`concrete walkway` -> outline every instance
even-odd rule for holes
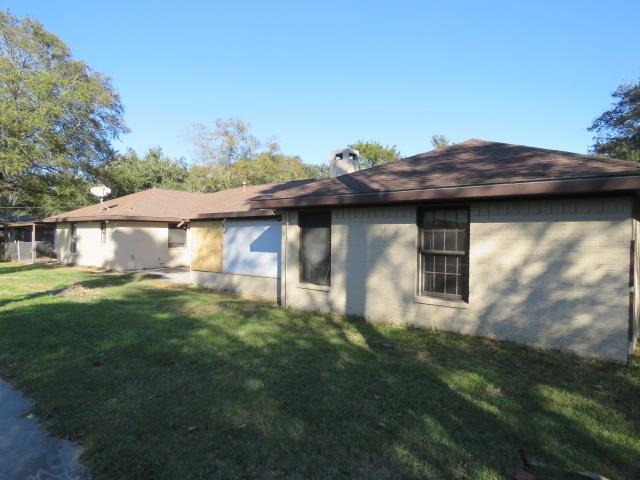
[[[89,478],[86,468],[77,462],[82,449],[77,445],[71,442],[53,437],[47,434],[35,418],[25,418],[32,406],[32,402],[24,397],[7,383],[0,379],[0,479],[5,480],[84,480]]]
[[[143,271],[146,273],[150,273],[170,282],[179,284],[183,284],[192,285],[191,274],[189,267],[175,267],[173,268],[169,268],[151,269]]]

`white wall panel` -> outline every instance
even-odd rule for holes
[[[281,237],[280,220],[259,220],[226,220],[224,228],[223,261],[223,269],[225,273],[241,274],[274,278],[278,278],[280,263]]]

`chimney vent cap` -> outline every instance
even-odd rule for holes
[[[349,147],[331,151],[330,168],[330,177],[335,177],[354,172],[360,170],[359,157],[360,159],[360,152],[352,148]]]

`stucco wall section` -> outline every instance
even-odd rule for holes
[[[62,263],[72,263],[71,253],[70,232],[70,224],[60,223],[56,225],[54,240],[54,247],[58,261]]]
[[[416,297],[418,273],[416,207],[341,209],[332,210],[332,284],[328,290],[311,289],[298,283],[298,257],[299,233],[296,212],[290,212],[285,215],[285,305],[298,308],[364,316],[370,320],[420,326],[513,340],[539,346],[571,349],[579,353],[625,360],[628,352],[629,283],[629,248],[632,235],[631,200],[624,198],[475,203],[471,205],[469,303],[456,308],[422,297]]]
[[[101,244],[100,223],[92,222],[80,223],[76,224],[77,238],[77,252],[74,256],[74,264],[100,267],[104,266],[106,261],[111,253],[107,250],[110,245],[108,237],[106,244]]]
[[[106,242],[101,244],[100,222],[87,222],[77,223],[77,254],[71,254],[70,247],[71,243],[70,224],[58,224],[56,230],[56,238],[55,243],[59,261],[66,263],[118,270],[135,270],[168,267],[189,266],[190,262],[190,256],[188,248],[168,248],[168,224],[161,222],[145,222],[107,221]]]
[[[278,279],[274,278],[212,272],[192,271],[191,276],[192,282],[196,285],[207,287],[217,290],[230,292],[250,297],[255,297],[265,299],[271,301],[277,301],[278,289]]]

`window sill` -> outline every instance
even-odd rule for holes
[[[309,290],[313,290],[329,292],[330,290],[330,286],[318,285],[310,283],[298,283],[297,288],[305,289]]]
[[[450,300],[442,298],[431,297],[427,296],[413,296],[413,302],[423,304],[453,308],[464,309],[468,309],[469,305],[468,303],[461,300]]]
[[[169,246],[168,249],[171,250],[185,250],[188,248],[185,246]]]

